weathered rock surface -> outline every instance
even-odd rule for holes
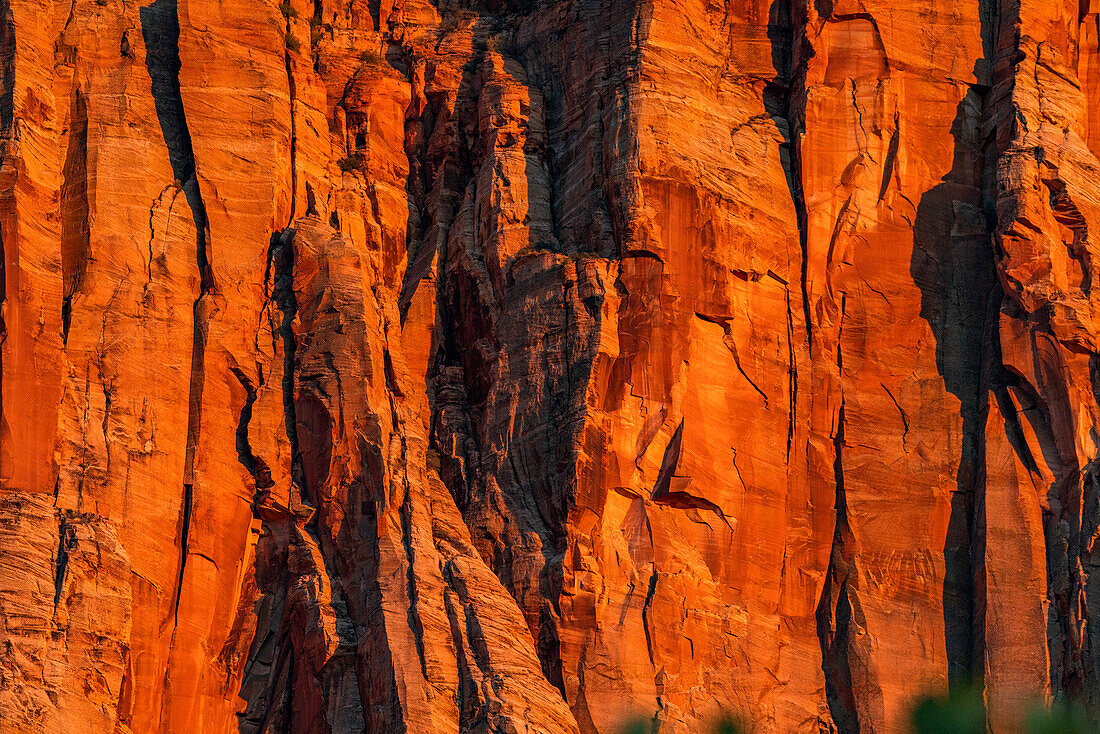
[[[914,695],[975,680],[984,690],[991,732],[1014,732],[1032,701],[1078,701],[1100,727],[1100,558],[1100,251],[1100,8],[1095,0],[483,0],[2,0],[0,24],[0,732],[560,732],[605,734],[638,715],[663,732],[697,732],[720,711],[738,711],[760,732],[902,732]]]

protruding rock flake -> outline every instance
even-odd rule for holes
[[[661,734],[703,733],[720,715],[738,715],[755,734],[903,734],[920,695],[977,690],[990,734],[1015,734],[1033,704],[1074,706],[1100,731],[1100,555],[1100,99],[1100,4],[1090,0],[0,0],[0,734],[389,734],[612,734],[634,722]]]

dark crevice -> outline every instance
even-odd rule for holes
[[[296,341],[293,330],[293,324],[298,309],[293,280],[295,230],[289,228],[281,232],[272,235],[268,253],[268,280],[271,290],[269,294],[282,316],[276,332],[283,346],[282,396],[285,428],[291,451],[291,476],[293,484],[297,486],[300,499],[308,501],[297,429],[296,411],[294,402]]]
[[[465,659],[469,654],[465,648],[459,611],[456,607],[456,597],[462,603],[454,581],[451,565],[448,561],[442,569],[443,578],[453,593],[443,593],[444,607],[447,615],[451,636],[455,646],[458,680],[455,696],[459,711],[458,726],[460,732],[471,731],[471,722],[475,719],[477,701],[476,684],[470,675]]]
[[[836,455],[833,462],[833,470],[836,483],[836,523],[824,591],[817,607],[817,635],[822,651],[822,669],[825,674],[825,696],[829,712],[840,734],[859,734],[859,718],[851,676],[851,666],[848,660],[851,630],[851,602],[850,583],[854,560],[850,545],[851,531],[848,525],[848,507],[844,486],[844,401],[838,409],[836,435],[832,441]]]
[[[833,477],[835,489],[835,521],[825,585],[816,611],[817,631],[821,652],[826,691],[826,702],[832,719],[840,734],[859,734],[860,724],[849,657],[852,647],[852,623],[855,601],[852,587],[855,577],[855,548],[848,517],[844,460],[846,417],[845,401],[841,392],[833,438]],[[841,293],[836,340],[835,367],[838,381],[842,383],[844,374],[843,329],[846,307],[846,294]]]
[[[0,0],[0,140],[9,141],[14,137],[14,106],[16,41],[14,19],[9,0]],[[2,153],[7,156],[8,152],[6,146]]]
[[[180,30],[176,0],[157,0],[139,11],[146,51],[146,65],[151,81],[151,91],[159,123],[177,185],[183,189],[191,209],[196,230],[198,267],[200,276],[200,291],[203,296],[215,287],[207,250],[207,217],[198,182],[192,139],[188,128],[179,79],[181,64],[179,52]]]
[[[910,422],[907,413],[889,389],[884,383],[879,383],[898,411],[903,425],[903,429],[902,442],[904,447],[910,428]]]
[[[327,696],[328,687],[348,674],[344,651],[329,660],[316,682],[324,684],[326,692],[297,689],[296,684],[308,674],[296,669],[294,629],[303,601],[286,598],[293,578],[301,576],[301,569],[291,572],[288,556],[305,543],[318,546],[325,565],[314,570],[323,589],[326,582],[331,583],[332,609],[337,618],[336,632],[342,651],[356,647],[356,641],[344,624],[348,618],[347,598],[329,564],[331,554],[323,551],[324,543],[316,529],[317,513],[313,513],[307,526],[299,523],[305,518],[282,514],[288,508],[272,508],[266,504],[273,483],[269,466],[253,453],[248,433],[258,389],[265,386],[265,375],[258,371],[255,384],[240,370],[232,369],[248,395],[238,423],[237,448],[239,461],[252,473],[257,489],[252,511],[265,520],[256,555],[259,559],[264,544],[270,549],[262,556],[269,560],[256,566],[262,594],[279,610],[271,615],[268,629],[258,629],[250,652],[247,671],[241,680],[241,698],[250,701],[246,716],[239,714],[239,732],[289,731],[296,710],[305,705],[328,711],[328,703],[302,700],[314,692]],[[284,429],[290,448],[291,491],[292,499],[306,500],[305,477],[298,439],[297,412],[294,401],[296,350],[293,323],[297,313],[297,301],[293,287],[294,245],[295,229],[289,228],[270,235],[264,275],[265,293],[270,305],[265,311],[271,322],[271,352],[282,353],[281,395]],[[358,673],[351,671],[354,686],[358,687]]]
[[[273,486],[270,469],[265,462],[254,454],[249,439],[249,427],[258,393],[258,389],[246,375],[238,368],[230,367],[231,371],[246,391],[246,402],[240,413],[235,435],[236,449],[239,461],[245,468],[253,479],[254,488],[258,493]],[[263,387],[263,381],[261,376],[258,381],[258,386]]]
[[[63,297],[61,313],[62,325],[62,344],[66,346],[71,324],[72,308],[72,295],[67,295]]]
[[[87,166],[88,124],[85,98],[79,88],[73,88],[67,147],[62,174],[62,183],[60,191],[61,237],[61,257],[63,290],[62,313],[62,343],[67,343],[71,321],[73,298],[81,287],[90,256],[89,205],[89,187]]]
[[[296,118],[294,102],[297,96],[296,82],[292,66],[291,51],[289,44],[284,50],[284,67],[288,82],[290,131],[289,142],[289,151],[290,163],[289,168],[291,199],[290,197],[291,208],[287,227],[293,223],[296,216],[297,198],[297,145]],[[284,34],[288,44],[293,38],[291,34],[291,20],[289,16],[285,20]],[[314,26],[311,23],[311,34]]]
[[[977,421],[978,431],[974,434],[975,450],[973,490],[970,494],[954,493],[947,537],[944,548],[945,566],[944,597],[945,640],[948,648],[948,674],[949,688],[952,693],[961,693],[970,689],[981,690],[984,685],[985,632],[987,599],[984,584],[981,580],[985,573],[986,541],[984,529],[987,472],[984,430],[991,410],[996,409],[996,391],[1001,381],[1002,367],[998,331],[1002,294],[995,282],[987,299],[984,323]],[[955,591],[959,600],[952,603],[949,596]],[[954,641],[956,647],[967,647],[952,653]]]
[[[647,592],[642,611],[642,619],[647,645],[647,652],[652,667],[656,668],[653,652],[653,644],[651,638],[649,612],[652,601],[655,594],[658,577],[658,572],[656,566],[653,566],[648,584]]]
[[[192,344],[192,356],[190,370],[189,393],[189,415],[186,439],[184,481],[190,484],[194,482],[194,458],[199,438],[201,412],[205,373],[205,351],[206,341],[203,315],[200,311],[201,300],[195,304],[194,325]]]
[[[251,449],[248,439],[248,428],[252,415],[253,406],[257,396],[256,389],[252,386],[251,382],[239,369],[231,367],[232,372],[246,391],[246,402],[239,416],[237,428],[235,433],[236,447],[239,461],[254,477],[257,465],[257,460]]]
[[[817,629],[822,655],[822,665],[826,687],[826,699],[830,714],[839,734],[858,734],[860,727],[849,659],[852,615],[851,582],[853,561],[851,545],[851,533],[848,522],[843,467],[843,453],[845,422],[845,409],[842,401],[838,411],[836,434],[834,438],[834,475],[836,486],[836,521],[825,587],[817,611]]]
[[[200,284],[200,290],[193,307],[193,328],[183,492],[180,536],[180,561],[173,606],[173,619],[178,613],[188,553],[189,528],[192,514],[195,454],[199,438],[205,370],[206,326],[208,312],[203,306],[204,298],[215,286],[207,250],[207,223],[205,207],[200,192],[191,137],[188,129],[179,80],[181,64],[179,52],[180,30],[176,0],[156,0],[152,4],[140,9],[139,14],[146,54],[146,65],[151,81],[151,93],[177,187],[183,190],[191,210],[196,232],[196,262]]]
[[[840,734],[858,734],[860,727],[851,670],[848,645],[851,636],[852,608],[848,577],[844,577],[838,588],[832,629],[826,636],[827,644],[823,643],[823,654],[827,701],[830,714]]]
[[[622,253],[621,259],[634,258],[646,258],[654,260],[663,265],[665,264],[660,255],[650,250],[642,248],[631,248]]]
[[[747,373],[742,366],[731,335],[729,339],[728,344],[734,360],[735,365],[742,376],[756,392],[760,395],[764,402],[764,407],[766,411],[769,406],[769,400],[768,396],[751,378]],[[727,334],[729,334],[729,328],[728,323],[724,325],[727,330]]]
[[[1037,477],[1041,475],[1039,464],[1040,457],[1036,457],[1029,447],[1023,425],[1026,419],[1022,417],[1010,395],[1015,379],[1001,367],[994,369],[994,378],[991,389],[996,401],[996,405],[1005,423],[1004,428],[1007,439],[1020,462],[1030,475]]]
[[[412,537],[412,530],[410,522],[412,511],[410,488],[406,485],[403,505],[399,514],[401,523],[402,537],[406,559],[406,591],[408,599],[408,623],[413,634],[414,642],[422,673],[426,680],[430,679],[424,645],[424,627],[419,612],[419,605],[418,588],[416,574],[416,560]]]
[[[894,129],[891,135],[886,158],[883,168],[883,174],[878,197],[878,202],[882,202],[885,197],[894,174],[894,167],[900,144],[900,111],[895,109],[894,120]]]
[[[192,504],[193,496],[192,485],[188,484],[184,486],[183,502],[181,507],[180,528],[178,535],[180,551],[180,558],[173,604],[173,621],[177,620],[184,580],[184,576],[188,554],[190,525],[192,512]]]
[[[64,518],[59,518],[58,529],[58,545],[56,561],[54,604],[54,610],[56,614],[63,591],[64,582],[66,575],[69,556],[69,552],[75,545],[75,535]]]
[[[676,429],[665,450],[660,471],[651,494],[652,501],[657,502],[669,494],[671,487],[671,482],[675,474],[679,461],[682,443],[682,435],[685,421],[682,419]]]
[[[804,94],[802,47],[802,31],[794,27],[790,0],[774,0],[769,11],[768,35],[772,50],[772,63],[776,75],[764,91],[764,102],[766,110],[776,122],[783,139],[780,149],[780,156],[795,213],[801,253],[801,267],[800,282],[807,343],[812,342],[811,306],[808,293],[808,269],[807,212],[802,184],[799,134],[801,126],[797,109],[791,109],[796,96]]]
[[[1,0],[0,5],[0,163],[6,164],[13,136],[14,74],[15,43],[14,24],[10,3],[6,0]],[[4,315],[7,292],[6,283],[6,250],[2,232],[0,232],[0,348],[7,339],[7,327]],[[3,431],[4,419],[3,380],[0,379],[0,431]],[[0,378],[3,376],[3,352],[7,350],[0,349]]]
[[[785,458],[789,467],[795,431],[795,421],[797,409],[798,391],[798,372],[797,359],[794,346],[795,339],[793,317],[790,300],[791,296],[789,288],[784,288],[786,310],[788,359],[788,386],[789,394],[788,417],[788,425]]]
[[[0,165],[8,165],[8,157],[13,136],[13,118],[15,81],[14,76],[15,43],[14,22],[9,0],[0,0]],[[0,230],[0,347],[2,347],[7,338],[7,324],[5,318],[7,295],[7,252],[3,236],[4,232]],[[7,350],[0,348],[0,430],[4,431],[5,419],[4,412],[3,353]]]
[[[953,139],[952,166],[940,183],[923,193],[917,203],[910,268],[911,281],[921,290],[921,315],[934,335],[936,365],[947,392],[957,398],[962,434],[954,488],[950,496],[948,525],[943,548],[944,571],[942,600],[948,683],[954,695],[981,684],[984,654],[984,587],[978,580],[984,564],[984,530],[980,527],[985,485],[985,426],[991,389],[1000,403],[1008,396],[999,394],[1000,352],[996,342],[1000,298],[996,279],[992,237],[995,216],[993,178],[998,153],[989,123],[990,64],[996,38],[996,9],[994,0],[978,0],[984,57],[976,60],[973,73],[976,81],[961,99],[950,132]],[[889,182],[884,179],[882,193],[886,194]],[[900,135],[900,122],[895,123],[896,135]]]

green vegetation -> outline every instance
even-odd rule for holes
[[[926,696],[917,701],[911,716],[913,734],[984,734],[987,730],[985,708],[981,688],[966,685],[947,695]],[[1083,734],[1094,731],[1084,711],[1078,707],[1057,703],[1052,707],[1036,706],[1024,716],[1024,734]]]
[[[517,260],[523,257],[539,253],[548,253],[554,255],[561,255],[550,242],[543,241],[537,242],[526,245],[516,252],[512,260]]]
[[[643,719],[636,719],[623,726],[621,734],[650,734],[652,730],[652,725],[650,721]]]
[[[343,157],[336,162],[341,171],[345,173],[353,171],[366,172],[366,162],[359,156]]]
[[[426,468],[432,471],[439,472],[441,468],[441,458],[439,453],[434,449],[430,448],[425,451],[425,460]]]
[[[360,53],[359,59],[364,66],[388,69],[389,65],[383,55],[371,49],[367,49]]]
[[[296,52],[300,51],[300,43],[292,34],[288,29],[285,34],[285,42],[286,48],[290,51]]]
[[[442,36],[448,35],[459,28],[464,26],[478,18],[478,13],[468,10],[458,10],[444,18],[440,26],[440,32]]]
[[[982,688],[973,686],[959,686],[950,694],[923,696],[916,701],[910,713],[911,734],[986,734],[987,726],[985,705]],[[1023,734],[1085,734],[1096,731],[1082,708],[1057,703],[1052,707],[1036,706],[1024,716]],[[717,720],[704,730],[708,734],[742,734],[749,731],[749,727],[737,718],[725,717]],[[659,731],[657,719],[635,718],[624,724],[619,730],[620,734],[652,734]]]
[[[924,697],[917,702],[911,714],[911,725],[915,734],[985,734],[986,728],[984,702],[979,688],[966,686],[946,695]]]
[[[742,734],[746,729],[739,719],[724,716],[717,720],[712,727],[715,734]]]
[[[289,19],[298,17],[298,11],[292,6],[288,0],[284,0],[279,7],[283,16]]]
[[[1051,710],[1039,709],[1035,710],[1027,717],[1026,728],[1029,734],[1085,734],[1096,730],[1089,725],[1088,719],[1084,711],[1078,707],[1067,707],[1057,703]]]

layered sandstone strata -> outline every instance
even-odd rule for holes
[[[0,732],[609,732],[634,715],[667,732],[696,732],[721,711],[739,711],[761,732],[901,732],[914,695],[978,680],[994,732],[1015,732],[1023,707],[1036,700],[1080,701],[1100,725],[1100,646],[1089,619],[1100,598],[1091,552],[1100,530],[1100,331],[1095,256],[1100,217],[1100,9],[1095,0],[560,0],[286,0],[9,0],[0,3],[0,315]]]

